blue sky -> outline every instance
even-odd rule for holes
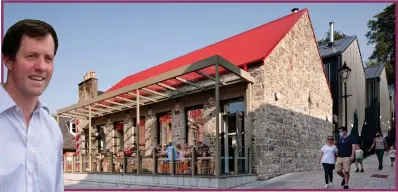
[[[388,4],[383,3],[367,4],[325,4],[286,3],[272,4],[267,3],[255,4],[142,4],[110,4],[86,4],[80,3],[72,4],[47,4],[5,3],[4,8],[4,29],[6,30],[13,24],[21,19],[28,18],[44,20],[54,26],[59,36],[59,49],[55,61],[55,70],[51,83],[40,99],[49,106],[52,113],[61,108],[74,104],[78,101],[78,85],[87,71],[94,70],[99,82],[99,89],[103,91],[108,89],[127,76],[203,47],[281,17],[290,13],[292,8],[308,8],[317,39],[321,39],[328,30],[330,21],[335,21],[335,30],[343,32],[349,35],[357,35],[364,61],[370,56],[373,46],[368,46],[365,35],[368,30],[366,24],[374,15],[382,11]]]

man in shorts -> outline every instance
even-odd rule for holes
[[[347,134],[347,128],[342,126],[339,130],[339,135],[340,137],[338,147],[338,154],[335,167],[337,174],[341,176],[343,179],[341,185],[344,186],[344,189],[349,189],[348,183],[349,181],[349,174],[351,165],[354,160],[354,158],[355,146],[356,142],[354,137]]]

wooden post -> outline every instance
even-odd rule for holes
[[[79,170],[81,174],[83,171],[83,157],[80,153],[79,156]]]
[[[152,160],[153,158],[152,166],[153,172],[152,170],[153,174],[153,175],[157,174],[157,162],[156,151],[157,150],[153,149]]]
[[[197,147],[193,146],[192,151],[191,167],[191,169],[192,176],[194,176],[196,175],[196,163],[195,165],[196,159],[196,148]]]
[[[110,152],[110,159],[111,171],[110,169],[111,173],[115,172],[114,157],[114,156],[113,152]]]
[[[103,166],[102,168],[103,164],[103,157],[102,153],[99,153],[99,172],[101,173],[103,170]]]
[[[64,169],[63,167],[63,172],[66,172],[67,168],[67,161],[65,157],[65,155],[63,155],[63,165]]]
[[[124,150],[123,153],[123,160],[122,164],[123,168],[123,174],[126,174],[127,162],[126,162],[127,160]]]
[[[73,155],[72,158],[72,172],[76,171],[75,170],[75,155]]]
[[[171,154],[170,169],[170,171],[171,175],[175,175],[175,157],[174,153],[175,149],[172,149]]]

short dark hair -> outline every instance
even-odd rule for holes
[[[3,55],[8,57],[12,60],[15,60],[16,54],[20,48],[22,37],[25,35],[29,37],[34,38],[43,37],[49,34],[53,37],[54,42],[55,46],[54,53],[55,56],[57,51],[58,45],[58,40],[57,35],[55,31],[52,26],[45,22],[38,20],[26,19],[18,22],[11,26],[6,33],[3,40],[2,51]]]
[[[347,128],[345,127],[340,127],[341,130],[347,132]]]

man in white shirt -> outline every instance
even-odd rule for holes
[[[53,61],[57,51],[58,43],[57,35],[53,27],[44,22],[36,20],[22,20],[10,27],[4,37],[2,47],[3,61],[8,70],[6,83],[0,86],[0,129],[2,133],[0,135],[0,154],[2,155],[0,159],[0,191],[53,192],[59,192],[64,191],[62,158],[63,156],[63,137],[59,126],[55,119],[50,115],[47,107],[39,101],[39,97],[44,91],[48,85],[53,73]]]

